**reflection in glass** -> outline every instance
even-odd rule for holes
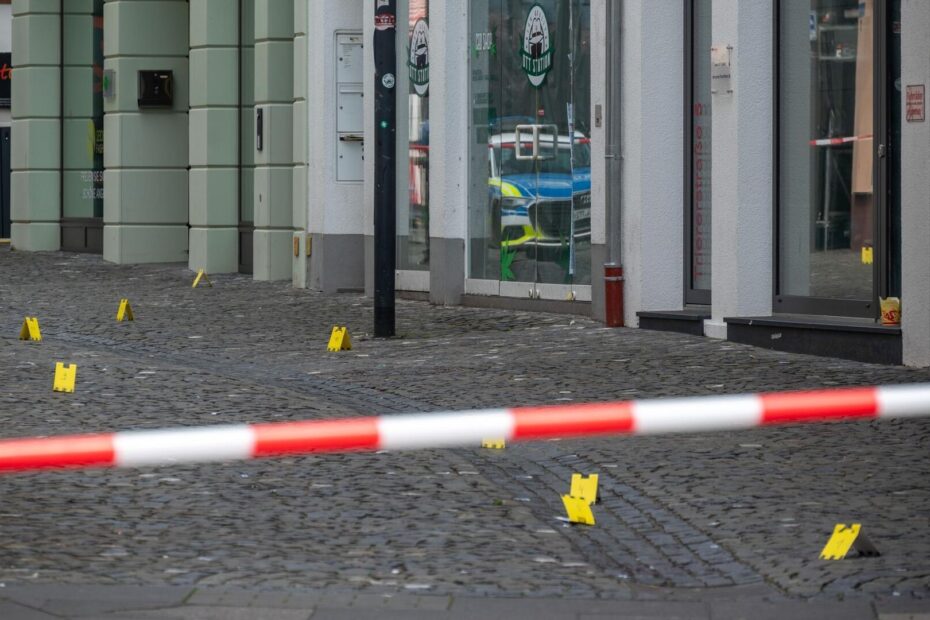
[[[469,278],[560,284],[589,284],[591,278],[590,233],[590,0],[544,0],[534,4],[515,0],[480,0],[471,3],[471,100],[473,121],[470,145]]]
[[[66,218],[102,218],[103,214],[103,0],[95,0],[89,3],[65,3],[62,34],[63,56],[63,79],[62,184],[62,215]]]
[[[855,300],[871,300],[873,295],[872,251],[874,210],[873,171],[873,0],[782,0],[780,20],[780,221],[779,225],[780,293],[786,295]]]
[[[694,0],[693,5],[692,91],[691,182],[692,201],[691,206],[691,288],[697,290],[711,290],[711,224],[712,202],[711,184],[712,170],[712,138],[711,73],[710,52],[712,45],[712,0]]]
[[[408,162],[406,195],[398,199],[397,224],[397,268],[403,270],[429,270],[429,51],[428,0],[410,0],[408,8],[408,45],[404,51],[407,82],[407,136],[406,145]],[[403,114],[403,98],[401,98],[401,106]],[[399,174],[398,179],[406,178]]]

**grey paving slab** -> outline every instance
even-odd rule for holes
[[[781,620],[787,618],[794,620],[870,620],[876,617],[874,610],[869,602],[810,602],[782,601],[775,603],[745,600],[743,601],[719,601],[710,604],[711,616],[715,620]]]
[[[135,612],[128,616],[120,617],[135,620],[308,620],[313,614],[313,610],[302,610],[256,607],[244,607],[198,606],[188,605],[181,608]],[[109,619],[108,615],[97,616],[102,620]]]
[[[764,429],[733,433],[554,441],[510,446],[502,452],[476,449],[317,456],[201,466],[59,472],[0,476],[0,584],[19,591],[19,604],[67,606],[68,596],[50,590],[71,586],[169,586],[198,607],[301,609],[308,608],[421,610],[447,597],[516,600],[526,608],[570,598],[598,603],[810,600],[827,605],[843,599],[926,601],[930,594],[928,419]],[[324,295],[234,274],[215,276],[213,288],[189,288],[193,275],[182,265],[114,266],[90,255],[0,252],[0,435],[11,437],[141,428],[290,420],[534,404],[930,381],[930,372],[787,354],[677,334],[606,328],[586,318],[398,302],[398,339],[371,339],[372,303],[358,294]],[[600,473],[602,502],[593,508],[599,524],[592,528],[567,527],[556,519],[572,473]],[[826,563],[817,558],[835,522],[863,522],[882,557]],[[69,396],[50,392],[55,361],[78,363],[78,390]],[[349,325],[354,349],[337,355],[324,350],[334,323]],[[39,344],[16,340],[26,314],[39,317],[45,339]],[[138,320],[118,325],[114,316],[120,298],[129,297]],[[90,607],[87,612],[122,613],[123,607]]]
[[[59,617],[34,608],[25,606],[14,602],[0,600],[0,618],[7,620],[51,620]]]

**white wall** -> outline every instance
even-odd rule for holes
[[[469,90],[470,77],[468,73],[469,32],[468,5],[464,2],[433,2],[430,6],[430,57],[431,74],[430,95],[430,238],[465,239],[467,234],[468,140],[470,111]]]
[[[713,97],[713,122],[714,158],[712,176],[713,200],[712,236],[713,240],[712,269],[712,319],[705,324],[705,334],[715,337],[726,337],[725,316],[769,316],[772,310],[773,181],[772,177],[773,77],[773,9],[770,0],[716,0],[713,9],[713,45],[733,45],[732,94],[719,89]]]
[[[913,366],[930,366],[930,119],[920,123],[902,123],[902,322],[904,363]],[[930,90],[930,4],[925,0],[902,0],[902,87],[921,84]]]
[[[362,235],[364,183],[341,183],[336,181],[336,91],[335,87],[336,45],[336,33],[340,31],[363,31],[362,5],[371,3],[357,0],[334,2],[320,2],[311,0],[308,7],[311,32],[307,42],[309,78],[308,87],[308,127],[310,164],[308,175],[308,213],[309,233]],[[366,151],[371,152],[373,145],[366,141]],[[365,37],[366,51],[369,47],[370,37]],[[366,164],[372,158],[366,156]],[[366,103],[371,99],[366,95]]]
[[[625,275],[625,325],[638,326],[636,312],[640,310],[677,310],[683,307],[683,289],[684,249],[683,232],[684,184],[682,179],[684,150],[683,85],[684,68],[683,51],[684,20],[681,0],[629,0],[624,3],[622,56],[623,70],[623,175],[622,179],[623,259]]]

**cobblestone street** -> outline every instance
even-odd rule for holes
[[[610,600],[684,600],[717,588],[746,588],[774,597],[820,602],[847,599],[914,601],[930,609],[930,419],[780,428],[731,433],[510,444],[504,451],[474,449],[307,457],[220,465],[19,474],[0,477],[0,581],[4,584],[67,584],[318,591],[363,595],[570,598]],[[325,295],[239,275],[212,276],[214,287],[191,288],[192,274],[183,266],[115,266],[89,255],[21,253],[0,248],[0,417],[6,437],[477,408],[531,404],[930,381],[930,372],[774,352],[701,337],[613,328],[579,317],[398,302],[398,339],[371,339],[372,303],[358,294]],[[572,472],[600,473],[602,502],[595,507],[596,527],[569,527],[557,519]],[[817,559],[835,523],[860,522],[883,556],[832,562]],[[51,392],[55,361],[78,364],[76,393]],[[327,353],[328,332],[336,323],[348,325],[355,346],[349,352]],[[17,333],[25,315],[39,317],[43,342],[20,342]],[[133,303],[135,322],[115,323],[116,308],[124,296]]]

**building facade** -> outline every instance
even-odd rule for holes
[[[930,366],[930,136],[925,115],[925,92],[930,73],[930,4],[920,0],[397,0],[396,34],[397,288],[441,304],[492,305],[606,316],[605,264],[622,264],[624,320],[630,326],[682,331],[769,347],[888,363]],[[376,0],[13,0],[13,242],[18,250],[90,250],[115,263],[183,261],[212,273],[238,271],[328,292],[374,289],[374,50]]]

